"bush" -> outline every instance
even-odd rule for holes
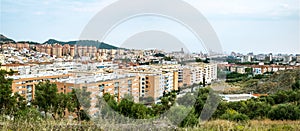
[[[300,112],[299,108],[295,105],[287,104],[281,104],[279,105],[274,107],[269,111],[268,116],[271,120],[295,120],[300,119]]]
[[[195,114],[195,110],[193,108],[192,111],[188,114],[186,118],[184,118],[184,119],[180,124],[179,126],[182,127],[193,127],[199,123],[199,119],[198,118]]]
[[[241,122],[245,122],[249,120],[249,117],[247,115],[243,114],[240,113],[232,109],[229,109],[225,111],[227,112],[220,117],[222,119],[223,119],[231,121]]]

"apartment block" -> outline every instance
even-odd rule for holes
[[[30,101],[34,98],[35,92],[35,85],[46,80],[51,80],[49,81],[54,82],[60,79],[67,78],[68,78],[72,75],[70,74],[63,74],[51,72],[48,72],[44,74],[42,73],[38,74],[22,75],[11,76],[7,77],[13,79],[12,84],[12,90],[14,93],[18,93],[22,96],[28,101]]]
[[[204,63],[188,63],[187,66],[182,67],[182,74],[183,78],[182,83],[183,86],[189,86],[195,84],[204,83],[205,81],[205,84],[210,84],[212,81],[217,79],[217,64],[211,63],[208,64]],[[181,75],[180,73],[179,76]]]
[[[71,91],[75,88],[76,89],[82,89],[86,87],[87,91],[91,92],[91,103],[90,112],[88,112],[92,115],[95,114],[98,110],[97,111],[96,105],[98,101],[98,96],[102,97],[105,93],[108,93],[115,96],[115,100],[119,102],[128,95],[132,96],[135,102],[139,102],[139,77],[131,75],[124,75],[111,73],[107,73],[105,74],[101,74],[89,75],[91,74],[77,76],[74,78],[60,79],[60,80],[56,82],[58,88],[60,92],[67,93]]]

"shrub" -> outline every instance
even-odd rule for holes
[[[281,104],[279,105],[274,107],[269,111],[268,116],[271,120],[295,120],[300,119],[300,112],[299,108],[295,105],[287,104]]]
[[[220,117],[222,119],[223,119],[231,121],[242,122],[248,121],[249,119],[249,117],[247,115],[243,114],[240,113],[232,109],[229,109],[225,111],[227,112]]]

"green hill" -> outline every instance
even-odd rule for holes
[[[14,43],[16,42],[12,39],[8,38],[5,36],[1,34],[0,35],[0,43],[4,43],[9,42]]]
[[[260,93],[265,94],[263,93],[272,94],[278,92],[276,91],[285,90],[291,90],[292,88],[292,83],[293,85],[296,81],[300,81],[300,69],[292,69],[294,70],[289,70],[279,71],[268,77],[260,79],[261,80],[256,79],[252,79],[242,82],[243,84],[242,88],[236,93],[247,93],[251,92],[256,93]]]
[[[49,40],[43,43],[44,44],[53,44],[58,43],[62,45],[67,44],[72,45],[76,45],[91,46],[96,46],[97,48],[106,49],[118,49],[118,47],[107,44],[106,43],[92,40],[86,40],[70,41],[66,42],[60,41],[53,39],[49,39]]]
[[[97,48],[104,49],[119,49],[118,47],[102,42],[97,41],[93,40],[86,40],[70,41],[66,42],[60,41],[53,39],[48,39],[50,40],[45,41],[47,42],[41,43],[30,41],[18,41],[18,43],[22,43],[37,44],[53,44],[58,43],[62,45],[67,44],[71,45],[75,45],[92,46],[96,46]],[[12,39],[7,37],[2,34],[0,34],[0,43],[8,43],[8,42],[12,43],[16,43],[17,42]]]

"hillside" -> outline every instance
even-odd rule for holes
[[[232,93],[251,93],[249,92],[257,93],[266,94],[264,93],[271,94],[272,94],[278,91],[283,90],[291,90],[292,88],[292,84],[296,82],[296,81],[300,81],[300,69],[292,69],[294,70],[289,70],[279,71],[265,78],[259,79],[249,79],[245,81],[243,81],[237,82],[233,85],[240,86],[240,88],[234,91],[229,91]]]
[[[91,40],[86,40],[70,41],[66,42],[60,41],[53,39],[49,39],[49,40],[43,43],[44,44],[53,44],[58,43],[62,45],[66,44],[73,45],[77,45],[92,46],[96,46],[97,48],[106,49],[117,49],[119,48],[108,44],[105,44],[107,43]]]
[[[97,41],[93,40],[86,40],[70,41],[66,42],[60,41],[53,39],[48,39],[50,40],[45,41],[47,42],[41,43],[30,41],[18,41],[18,43],[22,43],[37,44],[53,44],[58,43],[62,45],[66,44],[73,45],[77,45],[92,46],[96,46],[97,48],[104,49],[118,49],[118,47],[102,42]],[[0,34],[0,43],[5,43],[9,42],[11,43],[15,43],[17,42],[12,39],[7,37],[2,34]]]
[[[10,42],[14,43],[16,42],[12,39],[8,38],[5,36],[1,34],[0,35],[0,43]]]

